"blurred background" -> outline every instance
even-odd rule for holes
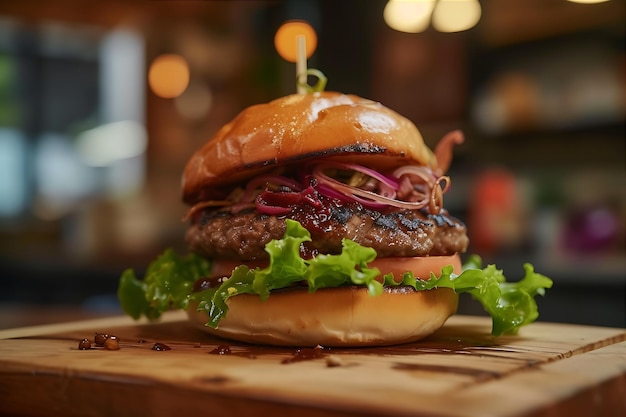
[[[305,19],[317,31],[318,45],[308,64],[323,71],[328,78],[327,89],[361,95],[381,102],[414,121],[431,147],[449,130],[463,129],[467,142],[457,148],[450,173],[453,185],[445,200],[449,211],[469,224],[471,251],[504,269],[511,281],[521,278],[525,261],[554,280],[554,286],[540,302],[540,320],[625,327],[626,245],[625,31],[626,1],[618,0],[585,5],[567,0],[443,0],[426,6],[426,17],[420,17],[387,0],[351,1],[158,1],[0,0],[0,328],[120,313],[115,294],[120,273],[129,266],[141,274],[150,260],[168,246],[184,253],[185,207],[180,200],[180,174],[191,153],[244,107],[295,92],[295,65],[280,58],[274,46],[274,35],[281,24],[290,19]],[[446,13],[454,15],[456,6],[467,27],[445,25]],[[461,313],[481,314],[480,305],[462,299]],[[394,8],[411,21],[393,23]]]

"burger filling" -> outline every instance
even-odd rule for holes
[[[435,255],[439,256],[465,252],[468,244],[466,228],[462,223],[443,212],[434,216],[423,210],[404,210],[385,213],[365,208],[357,203],[345,204],[322,196],[318,198],[322,206],[321,210],[305,203],[286,215],[277,216],[262,214],[252,209],[234,215],[229,210],[203,210],[196,216],[196,220],[187,231],[187,242],[192,250],[211,259],[221,259],[260,260],[269,257],[264,246],[272,240],[282,238],[285,232],[285,222],[287,218],[298,221],[311,233],[312,241],[303,246],[303,256],[310,257],[319,253],[334,254],[341,252],[343,238],[348,238],[364,246],[373,248],[380,257],[399,256],[403,257]]]
[[[252,179],[243,187],[237,187],[222,200],[210,200],[196,204],[188,213],[191,223],[186,236],[188,244],[193,251],[213,259],[263,260],[268,257],[265,247],[267,243],[284,235],[286,218],[297,221],[311,233],[311,241],[302,246],[303,256],[312,257],[319,253],[334,255],[342,251],[342,239],[347,238],[363,246],[374,248],[378,257],[391,257],[442,256],[465,252],[469,242],[464,223],[450,216],[442,206],[442,195],[449,186],[449,178],[436,176],[426,167],[406,166],[384,174],[359,165],[324,162],[299,170],[284,168],[271,174]]]

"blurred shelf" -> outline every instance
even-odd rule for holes
[[[484,10],[481,23],[477,28],[478,36],[482,43],[493,48],[514,45],[566,35],[605,26],[613,26],[622,27],[626,10],[626,3],[620,0],[591,5],[581,4],[566,1],[526,0],[483,0],[483,6]]]

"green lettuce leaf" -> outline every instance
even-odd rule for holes
[[[472,255],[466,261],[460,274],[454,274],[450,265],[442,268],[439,278],[432,273],[429,280],[417,280],[410,271],[405,273],[401,281],[397,283],[391,273],[384,277],[384,285],[409,285],[418,290],[429,290],[435,288],[451,288],[457,293],[468,293],[482,305],[484,309],[492,318],[492,334],[495,336],[518,333],[519,328],[535,321],[538,317],[538,311],[534,296],[545,294],[545,289],[552,287],[553,281],[545,276],[535,272],[533,266],[529,264],[524,264],[525,275],[519,282],[507,282],[502,270],[497,269],[494,264],[482,269],[482,260],[476,255]]]
[[[454,274],[452,265],[444,266],[438,275],[432,272],[429,280],[416,279],[411,272],[406,272],[398,282],[391,274],[385,275],[379,282],[380,271],[367,265],[376,258],[376,252],[371,248],[364,247],[348,239],[343,239],[342,253],[334,255],[319,255],[311,259],[303,259],[300,255],[300,244],[311,240],[309,232],[297,222],[288,219],[283,239],[273,240],[265,246],[270,259],[267,268],[250,269],[245,266],[236,267],[231,276],[218,287],[192,293],[195,280],[210,275],[210,262],[192,254],[182,258],[168,250],[149,266],[143,281],[138,280],[131,269],[122,274],[118,290],[118,297],[125,312],[136,319],[143,315],[151,319],[158,318],[162,312],[172,309],[187,309],[191,300],[198,302],[198,309],[206,312],[209,318],[207,325],[216,328],[228,311],[228,298],[241,294],[255,294],[265,301],[270,295],[272,290],[288,287],[294,284],[306,284],[310,293],[322,288],[350,285],[364,286],[372,296],[381,295],[384,285],[409,285],[419,291],[425,291],[437,288],[450,288],[457,293],[468,293],[479,302],[492,318],[492,334],[499,335],[518,332],[519,328],[536,320],[538,313],[535,296],[544,295],[545,289],[552,287],[552,280],[534,271],[532,265],[524,264],[525,276],[519,282],[507,282],[502,272],[492,264],[483,269],[481,258],[470,255],[460,274]]]
[[[178,256],[172,249],[168,249],[149,265],[143,280],[137,279],[135,272],[131,269],[125,270],[120,278],[117,293],[120,304],[124,312],[135,319],[145,316],[149,319],[157,319],[164,312],[170,309],[184,309],[188,307],[194,283],[198,278],[208,276],[210,272],[210,261],[194,254],[189,254],[183,257]]]
[[[336,287],[349,284],[366,286],[372,295],[379,295],[382,291],[382,284],[374,279],[381,274],[377,268],[368,268],[366,264],[376,258],[376,252],[371,248],[363,247],[348,239],[344,239],[342,253],[335,255],[319,255],[312,259],[306,260],[300,256],[300,245],[311,240],[309,232],[296,221],[287,220],[284,239],[274,240],[265,245],[270,259],[268,267],[251,270],[244,266],[236,267],[231,277],[219,287],[192,294],[193,299],[198,302],[198,308],[205,310],[209,317],[208,326],[216,327],[228,311],[227,299],[240,294],[256,294],[263,300],[268,298],[272,290],[289,287],[293,284],[307,282],[310,293],[326,287]]]
[[[216,288],[194,293],[192,297],[198,304],[198,310],[205,310],[209,318],[207,325],[216,329],[220,321],[228,312],[228,305],[226,301],[231,297],[241,294],[258,294],[254,288],[256,275],[255,270],[250,270],[247,266],[243,265],[234,269],[233,273],[229,279],[225,280],[223,284]]]
[[[307,261],[308,268],[304,275],[306,281],[310,292],[314,292],[318,289],[328,287],[336,287],[344,285],[361,285],[367,287],[370,295],[380,295],[382,292],[382,284],[374,279],[381,274],[377,268],[370,268],[366,265],[375,259],[376,253],[374,249],[361,246],[353,241],[347,239],[343,239],[342,244],[342,250],[341,254],[335,255],[319,255],[314,258]]]

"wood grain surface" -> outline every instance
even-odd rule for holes
[[[391,347],[348,349],[312,348],[274,348],[241,344],[213,338],[187,322],[184,314],[172,313],[155,323],[135,322],[125,316],[69,323],[0,330],[0,415],[89,416],[170,416],[227,415],[284,416],[445,416],[449,417],[528,416],[626,416],[626,330],[620,329],[550,323],[536,323],[522,329],[519,335],[495,338],[490,335],[490,320],[484,317],[454,316],[436,334],[421,342]],[[110,350],[96,346],[86,350],[77,349],[81,338],[93,339],[96,332],[118,336],[120,350]],[[166,346],[170,350],[154,350],[155,346]]]

